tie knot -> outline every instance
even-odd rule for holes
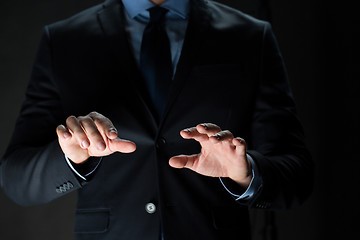
[[[165,15],[168,11],[167,9],[157,6],[156,6],[149,9],[148,10],[150,14],[150,21],[157,24],[164,20]]]

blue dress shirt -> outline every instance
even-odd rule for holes
[[[189,8],[189,0],[184,0],[180,1],[176,0],[168,0],[160,6],[169,10],[166,14],[165,19],[165,29],[169,38],[173,67],[173,72],[175,75],[176,67],[180,57],[188,22]],[[143,33],[150,19],[149,12],[146,10],[157,5],[147,0],[122,0],[125,8],[125,14],[126,22],[125,29],[128,34],[128,39],[131,45],[137,63],[140,65],[140,52]]]

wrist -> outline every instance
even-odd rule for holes
[[[250,174],[244,177],[230,177],[230,179],[231,179],[243,188],[247,189],[250,184],[253,177],[252,171],[250,171]]]
[[[68,154],[70,155],[65,154],[68,158],[71,163],[76,165],[80,165],[87,161],[88,160],[90,156],[80,155],[76,155]]]
[[[246,156],[247,170],[244,170],[246,171],[245,174],[240,174],[234,176],[229,178],[231,179],[242,187],[245,188],[247,188],[250,184],[253,177],[253,171],[252,164],[247,154]],[[244,171],[242,172],[243,173],[244,173]],[[242,171],[238,171],[240,172]]]

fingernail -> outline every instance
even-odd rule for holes
[[[116,134],[118,132],[114,129],[110,129],[109,133],[112,134]]]
[[[97,144],[97,148],[102,151],[105,150],[106,147],[104,143],[100,142],[98,143]]]
[[[208,126],[206,124],[202,124],[202,125],[206,131],[207,129],[208,131]]]
[[[67,132],[66,131],[63,135],[65,139],[69,138],[71,135]]]
[[[88,148],[89,147],[89,143],[86,141],[82,141],[81,146],[84,148]]]

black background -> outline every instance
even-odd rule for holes
[[[313,194],[303,206],[292,210],[272,213],[279,240],[292,239],[351,239],[360,235],[358,215],[360,196],[358,176],[359,165],[359,73],[360,69],[359,50],[359,25],[356,1],[339,1],[335,2],[320,0],[291,1],[287,0],[222,0],[222,2],[255,16],[271,21],[287,66],[291,84],[298,107],[299,115],[305,128],[307,144],[312,153],[316,165],[315,174],[315,185]],[[27,1],[13,0],[0,2],[0,148],[0,155],[3,155],[13,129],[15,120],[20,108],[42,29],[45,25],[70,16],[88,7],[103,2],[99,0],[35,0]],[[13,203],[0,191],[0,240],[17,239],[39,240],[46,239],[71,239],[76,194],[73,193],[46,205],[30,207],[20,207]],[[254,239],[263,239],[263,232],[266,220],[269,214],[263,211],[251,211]]]

